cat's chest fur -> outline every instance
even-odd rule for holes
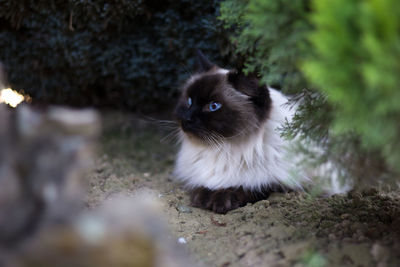
[[[278,130],[286,120],[290,121],[295,111],[287,105],[287,98],[279,92],[273,89],[269,88],[270,96],[272,103],[268,119],[259,127],[258,131],[249,135],[244,137],[241,142],[229,142],[230,139],[216,143],[212,146],[204,145],[182,133],[181,138],[181,147],[177,156],[175,171],[175,176],[182,181],[190,188],[204,187],[213,190],[242,187],[243,189],[256,190],[265,187],[280,185],[293,189],[301,188],[301,184],[299,180],[294,178],[291,173],[294,169],[293,162],[288,157],[287,149],[289,144],[283,139],[282,139]]]

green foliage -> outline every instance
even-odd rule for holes
[[[400,118],[396,114],[400,102],[396,101],[400,93],[395,73],[399,73],[398,32],[399,26],[398,21],[400,17],[397,11],[390,10],[389,1],[394,9],[398,9],[394,1],[386,0],[386,4],[371,0],[344,1],[314,0],[315,11],[311,6],[311,0],[224,0],[221,5],[221,17],[225,26],[231,33],[231,41],[237,52],[243,55],[245,69],[250,72],[258,72],[264,83],[282,88],[284,92],[294,95],[293,100],[297,105],[297,111],[293,121],[283,127],[283,135],[289,138],[297,138],[303,141],[298,148],[298,152],[305,155],[309,165],[316,166],[327,161],[339,176],[348,179],[357,177],[358,180],[369,181],[382,178],[387,169],[386,163],[382,159],[382,146],[387,154],[399,150],[398,125],[394,122]],[[376,146],[362,146],[360,139],[367,135],[371,137],[370,143],[375,142]],[[333,124],[340,131],[333,131]],[[366,31],[362,38],[361,31]],[[371,110],[376,114],[370,116]]]
[[[23,89],[36,100],[54,103],[85,105],[91,104],[116,106],[142,110],[154,109],[163,106],[170,106],[181,82],[188,75],[187,70],[193,68],[194,48],[199,47],[214,60],[221,61],[221,48],[225,48],[222,24],[215,19],[219,13],[217,0],[211,0],[198,2],[187,0],[174,1],[170,0],[161,2],[140,0],[131,1],[119,0],[71,0],[67,1],[55,0],[38,1],[24,0],[0,0],[0,61],[5,65],[10,84],[17,89]]]
[[[252,72],[260,72],[263,82],[270,85],[283,88],[286,92],[295,93],[305,88],[306,83],[298,68],[299,63],[305,54],[303,50],[306,41],[305,34],[309,31],[310,26],[307,20],[307,15],[309,12],[309,0],[278,0],[274,1],[264,0],[227,0],[221,3],[221,14],[220,19],[224,20],[224,26],[234,32],[231,38],[232,43],[234,43],[237,52],[245,56],[245,71]]]
[[[313,0],[315,12],[311,17],[316,29],[310,34],[311,50],[315,52],[304,64],[303,69],[312,84],[324,93],[327,99],[335,108],[333,129],[338,133],[354,133],[360,136],[363,144],[368,148],[378,149],[382,151],[392,166],[400,170],[400,89],[400,32],[400,2],[396,0],[365,0],[349,1],[343,0],[327,1]]]

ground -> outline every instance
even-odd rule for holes
[[[395,192],[381,191],[372,189],[329,197],[313,197],[306,193],[273,194],[270,198],[221,215],[191,207],[188,196],[179,184],[174,182],[172,172],[177,146],[171,138],[164,138],[171,129],[164,129],[153,119],[143,119],[138,116],[107,111],[104,115],[104,130],[94,169],[88,176],[89,192],[86,201],[89,208],[96,206],[109,197],[121,193],[131,193],[141,189],[147,189],[154,193],[162,203],[163,211],[173,239],[188,251],[189,256],[200,266],[400,266],[400,194]]]

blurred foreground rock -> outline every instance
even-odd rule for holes
[[[135,196],[123,197],[107,201],[102,207],[92,211],[85,210],[83,198],[85,191],[84,174],[91,165],[97,139],[101,130],[99,115],[93,110],[74,110],[56,107],[43,111],[36,111],[27,106],[21,106],[14,111],[0,104],[0,266],[22,267],[27,266],[189,266],[184,256],[180,255],[181,251],[171,244],[166,235],[166,230],[155,201],[148,196],[152,193],[146,192]]]
[[[82,184],[82,175],[90,166],[94,149],[94,145],[100,131],[100,120],[98,114],[92,110],[77,111],[61,108],[51,108],[44,112],[37,112],[25,105],[11,111],[1,104],[0,109],[0,246],[7,248],[22,241],[40,228],[51,222],[68,220],[70,216],[81,204],[81,199],[84,192]]]
[[[164,222],[160,216],[160,207],[154,199],[144,192],[134,196],[122,196],[106,201],[101,207],[94,211],[88,211],[76,217],[72,223],[50,228],[40,234],[21,250],[17,257],[11,261],[14,267],[31,266],[50,267],[54,266],[61,267],[75,266],[80,267],[106,267],[110,266],[123,267],[135,267],[158,266],[162,267],[191,266],[184,253],[166,235],[167,231],[164,227]]]

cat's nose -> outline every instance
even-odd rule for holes
[[[191,113],[187,113],[183,114],[181,118],[183,122],[189,123],[194,121],[193,117]]]
[[[189,131],[193,125],[193,119],[191,119],[190,117],[186,119],[182,119],[181,122],[181,126],[184,131]]]
[[[194,122],[193,118],[189,117],[188,117],[184,119],[182,119],[182,123],[186,125],[190,124]]]

